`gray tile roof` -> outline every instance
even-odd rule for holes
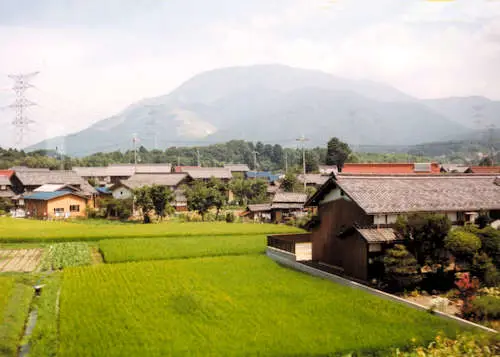
[[[182,172],[188,173],[191,178],[196,179],[209,179],[213,177],[220,179],[231,179],[232,175],[230,170],[226,168],[218,168],[198,167],[194,168],[191,167],[187,168],[182,168]]]
[[[123,166],[119,166],[97,167],[73,167],[73,171],[75,171],[79,176],[84,177],[106,177],[110,176],[119,177],[127,177],[132,176],[135,172],[134,166],[125,165]]]
[[[171,173],[172,168],[171,164],[165,163],[160,163],[156,164],[113,164],[108,166],[108,169],[115,170],[120,170],[120,169],[124,170],[126,169],[131,170],[132,173],[142,173],[146,174],[150,173]]]
[[[399,240],[397,236],[392,228],[355,228],[368,243],[389,243],[394,242]]]
[[[329,178],[330,177],[326,175],[316,174],[306,174],[305,176],[306,184],[311,183],[317,185],[323,185]],[[304,176],[305,175],[301,174],[297,176],[298,181],[300,182],[304,182]]]
[[[338,175],[337,182],[344,192],[352,199],[368,214],[389,213],[425,212],[470,211],[500,209],[500,186],[494,184],[495,176],[449,175],[416,176],[412,175],[404,176],[360,176]]]
[[[257,212],[270,211],[271,209],[271,204],[267,203],[263,204],[249,204],[248,206],[248,210],[251,212]]]
[[[307,198],[307,194],[300,193],[284,192],[277,192],[274,197],[272,201],[274,203],[301,203],[302,205],[306,202]]]
[[[224,168],[228,169],[232,172],[246,172],[250,171],[248,165],[244,164],[226,164],[225,163]]]
[[[10,180],[8,176],[2,176],[4,175],[0,176],[0,185],[9,185],[10,187],[11,183]]]
[[[85,181],[73,171],[69,170],[33,171],[22,171],[16,171],[16,175],[24,186],[36,186],[50,183],[59,184],[80,185]]]
[[[121,183],[125,186],[134,189],[145,186],[157,185],[173,187],[179,185],[188,175],[184,173],[169,173],[167,174],[136,174],[126,180],[122,180]]]

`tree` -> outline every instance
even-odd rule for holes
[[[500,268],[500,231],[490,226],[476,232],[481,241],[481,248],[488,256],[492,258],[494,263]]]
[[[262,203],[266,201],[267,185],[268,187],[267,181],[263,179],[255,179],[257,180],[252,180],[250,181],[249,190],[247,194],[247,198],[250,203]]]
[[[250,191],[250,186],[251,184],[249,180],[246,180],[242,178],[237,178],[232,180],[230,184],[230,188],[239,204],[246,205],[248,202],[248,198]]]
[[[165,211],[169,205],[173,200],[174,197],[172,191],[168,188],[164,186],[156,185],[151,185],[149,192],[150,196],[156,215],[162,219],[165,215]]]
[[[386,282],[394,288],[403,289],[414,286],[422,280],[422,276],[419,272],[417,261],[413,255],[408,251],[404,245],[396,244],[392,249],[388,249],[383,257],[385,278]]]
[[[307,150],[305,153],[306,172],[317,172],[319,169],[318,157],[317,156],[313,151]]]
[[[406,217],[399,217],[396,225],[396,229],[405,240],[405,244],[408,249],[415,257],[419,265],[420,269],[426,265],[432,266],[439,263],[442,270],[447,260],[447,254],[444,244],[444,240],[447,236],[451,228],[451,223],[446,215],[438,214],[414,214]]]
[[[482,158],[479,163],[479,166],[493,166],[493,161],[491,157],[487,156],[486,156]]]
[[[481,247],[481,240],[475,234],[461,230],[455,229],[457,230],[450,231],[448,235],[444,240],[445,244],[445,248],[448,249],[459,262],[470,267],[474,256],[478,251]]]
[[[219,180],[212,178],[208,182],[196,181],[190,186],[186,187],[185,193],[188,203],[188,208],[197,212],[201,215],[203,220],[204,220],[206,212],[212,207],[216,207],[218,216],[220,210],[225,204],[227,200],[227,186]]]
[[[209,195],[208,197],[211,205],[216,207],[216,217],[218,217],[221,208],[227,203],[228,189],[227,185],[220,180],[213,177],[207,182],[207,187],[209,191]]]
[[[143,219],[144,223],[150,223],[149,213],[154,207],[150,192],[150,187],[145,186],[134,190],[134,197],[137,207],[141,208],[143,215]]]
[[[282,182],[281,186],[285,192],[293,192],[295,189],[297,185],[297,179],[296,175],[290,172],[286,174]]]
[[[328,141],[327,147],[326,164],[329,165],[336,165],[339,171],[340,172],[344,164],[351,154],[351,150],[348,144],[341,141],[335,137]]]

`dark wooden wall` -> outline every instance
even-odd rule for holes
[[[352,254],[351,249],[358,249],[352,243],[345,244],[345,238],[339,238],[338,234],[344,230],[351,227],[356,223],[360,225],[366,225],[373,224],[373,218],[365,213],[356,203],[343,199],[339,199],[319,206],[318,213],[320,221],[320,225],[314,229],[311,236],[312,246],[312,259],[320,261],[337,266],[344,267],[343,262],[349,260]]]

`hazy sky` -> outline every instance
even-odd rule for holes
[[[448,2],[416,0],[211,0],[0,0],[0,106],[8,104],[13,98],[7,73],[41,71],[33,82],[37,86],[27,93],[41,105],[31,110],[31,117],[37,122],[27,140],[32,143],[48,137],[81,129],[98,120],[116,113],[141,98],[165,94],[195,74],[218,67],[267,63],[280,63],[299,67],[317,69],[348,78],[363,78],[388,83],[412,95],[423,98],[450,96],[483,95],[500,101],[500,0],[459,0]],[[10,125],[13,114],[11,110],[0,110],[0,122],[4,129],[0,132],[1,146],[13,145],[14,140]]]

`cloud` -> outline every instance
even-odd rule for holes
[[[101,12],[97,1],[85,1],[63,6],[54,0],[40,0],[32,13],[27,6],[0,11],[0,49],[4,55],[0,57],[0,106],[7,104],[13,97],[5,90],[11,83],[6,77],[7,73],[42,71],[34,81],[38,89],[28,91],[29,97],[41,104],[32,110],[32,117],[38,122],[29,138],[31,143],[49,136],[79,130],[100,119],[112,115],[142,98],[166,94],[195,74],[218,67],[264,63],[281,63],[299,67],[320,69],[339,76],[370,79],[390,84],[417,97],[436,97],[458,95],[483,95],[500,100],[500,1],[470,1],[438,2],[387,0],[368,1],[360,0],[259,0],[237,4],[228,0],[214,0],[209,7],[203,2],[194,0],[163,2],[147,1],[141,6],[132,1],[108,2]],[[0,122],[5,125],[12,120],[12,112],[0,111]],[[0,134],[3,143],[13,145],[13,135]]]

